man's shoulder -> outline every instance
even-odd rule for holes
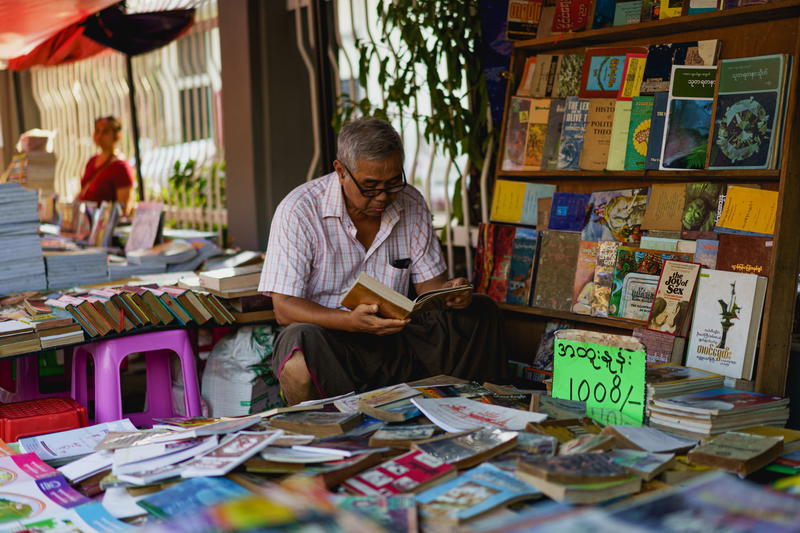
[[[290,212],[298,209],[315,211],[320,209],[324,198],[325,192],[330,184],[333,174],[329,174],[300,185],[295,188],[288,194],[284,198],[279,204],[279,208],[288,209]]]
[[[404,210],[409,211],[414,214],[425,214],[430,215],[430,211],[427,203],[421,192],[412,185],[409,185],[404,188],[398,199],[402,203]]]

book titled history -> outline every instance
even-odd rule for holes
[[[776,149],[781,128],[785,81],[787,70],[787,56],[780,54],[775,55],[722,60],[720,65],[719,82],[709,159],[709,169],[741,168],[746,169],[758,169],[775,168],[777,158]]]
[[[715,264],[712,268],[727,271],[754,274],[769,277],[770,271],[774,238],[744,235],[726,234],[719,234],[718,247]]]
[[[470,520],[502,506],[506,506],[519,501],[540,497],[540,492],[518,478],[513,473],[507,472],[490,464],[483,464],[455,478],[429,489],[417,495],[416,499],[420,515],[427,520],[460,523]]]
[[[614,268],[616,261],[616,254],[620,243],[616,241],[603,240],[598,242],[595,271],[593,281],[593,288],[591,308],[591,316],[607,317],[613,283]]]
[[[560,170],[580,170],[579,163],[584,143],[584,139],[590,102],[586,99],[582,99],[575,96],[567,96],[565,104],[565,111],[561,135],[559,143],[559,151],[557,167]]]
[[[578,95],[582,98],[616,98],[623,81],[623,76],[626,54],[647,54],[647,47],[635,46],[628,47],[600,48],[587,48],[581,78],[581,88]]]
[[[625,243],[639,242],[641,235],[641,226],[647,204],[648,191],[646,187],[639,188],[598,191],[592,192],[589,208],[589,219],[581,235],[582,240],[595,241],[614,240]]]
[[[553,91],[553,98],[562,99],[572,96],[577,97],[580,90],[581,76],[585,56],[582,54],[563,54],[560,60]]]
[[[614,98],[590,98],[583,144],[579,161],[579,169],[584,170],[605,170],[608,161],[615,107],[617,102]]]
[[[644,170],[645,166],[650,136],[652,115],[654,106],[654,96],[634,96],[632,100],[629,126],[625,149],[624,170]]]
[[[691,263],[672,260],[666,260],[664,262],[648,320],[648,329],[677,336],[684,336],[686,331],[696,282],[701,266],[696,263]]]
[[[391,496],[399,494],[420,492],[432,485],[456,476],[456,469],[451,465],[437,458],[418,450],[413,450],[358,474],[345,481],[342,485],[345,489],[352,493],[364,495],[378,495]]]
[[[672,71],[664,137],[662,142],[661,159],[659,168],[663,170],[704,169],[708,142],[716,80],[716,67],[694,66],[674,66]]]
[[[506,35],[509,40],[517,40],[532,39],[536,37],[538,27],[541,17],[543,0],[509,0],[508,4],[507,21],[507,28]]]
[[[579,250],[576,264],[575,279],[573,287],[572,304],[572,312],[585,315],[591,315],[592,305],[592,301],[594,294],[594,279],[597,262],[598,248],[598,242],[592,241],[580,241]]]
[[[572,304],[572,290],[579,247],[581,237],[579,233],[562,231],[548,230],[542,232],[542,239],[534,289],[533,306],[538,307],[566,311],[570,311]]]
[[[591,194],[579,193],[556,192],[553,196],[550,215],[548,222],[548,229],[552,230],[571,231],[581,231],[586,223],[587,209]]]
[[[541,169],[546,170],[557,170],[560,138],[563,126],[564,115],[566,107],[566,101],[563,99],[551,99],[546,132],[542,155]]]
[[[528,305],[532,286],[536,254],[538,246],[538,231],[534,229],[517,227],[515,231],[512,248],[512,252],[508,276],[507,289],[504,301],[509,304],[518,305]]]
[[[757,275],[706,269],[701,269],[697,285],[695,307],[688,344],[686,361],[687,365],[737,379],[751,379],[767,283],[767,278]]]

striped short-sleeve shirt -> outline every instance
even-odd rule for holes
[[[406,187],[382,213],[381,226],[370,248],[366,249],[356,238],[356,228],[346,211],[342,189],[335,172],[297,187],[279,204],[271,225],[267,250],[259,287],[261,292],[300,297],[330,308],[339,308],[343,297],[362,270],[402,294],[408,294],[409,284],[427,281],[443,273],[446,267],[440,243],[433,229],[432,216],[421,194],[414,187]],[[406,263],[408,268],[392,266]]]

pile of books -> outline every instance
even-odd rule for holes
[[[39,221],[37,203],[37,192],[33,190],[26,190],[17,183],[0,183],[0,248],[3,252],[0,256],[0,294],[25,290],[40,290],[46,288],[47,284],[41,246],[37,232]]]
[[[582,193],[561,192],[553,185],[500,180],[496,182],[492,207],[492,223],[480,225],[474,272],[475,290],[503,303],[627,321],[648,350],[648,363],[682,363],[736,380],[750,380],[752,374],[772,255],[777,192],[758,188],[712,183],[666,184]]]
[[[535,531],[540,524],[551,530],[583,530],[610,522],[625,530],[667,531],[689,510],[708,522],[728,524],[744,515],[750,530],[794,530],[800,527],[798,498],[724,473],[745,475],[780,464],[784,472],[770,471],[776,486],[791,492],[792,456],[800,446],[800,432],[761,425],[723,434],[703,443],[650,427],[601,425],[589,418],[575,418],[575,411],[551,409],[558,401],[543,394],[534,395],[538,411],[527,408],[532,394],[511,387],[466,382],[444,375],[419,381],[399,384],[367,392],[317,400],[234,418],[162,419],[150,429],[136,429],[127,419],[59,433],[21,439],[15,449],[4,448],[11,457],[0,457],[0,467],[16,474],[5,487],[5,493],[46,503],[37,517],[16,517],[20,529],[47,519],[76,520],[81,517],[82,531],[125,530],[125,520],[151,531],[253,531],[257,525],[269,530],[400,531]],[[599,504],[614,499],[614,506],[595,507],[572,504]],[[246,521],[233,518],[246,511]],[[48,488],[60,489],[56,497]]]
[[[55,251],[49,251],[44,253],[47,272],[47,284],[49,289],[56,289],[103,283],[108,281],[107,252],[100,248],[88,248],[82,250],[61,252]]]
[[[586,48],[585,54],[541,55],[529,57],[508,109],[501,171],[585,170],[589,171],[727,169],[735,168],[762,169],[779,168],[792,60],[792,56],[782,54],[721,60],[717,66],[721,41],[709,40],[641,46]],[[750,83],[756,75],[761,83]]]

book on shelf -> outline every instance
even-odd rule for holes
[[[666,124],[667,106],[669,96],[669,92],[658,92],[653,95],[653,108],[651,118],[647,150],[644,166],[645,170],[659,170],[661,159],[661,152]]]
[[[774,232],[777,217],[778,203],[778,191],[759,189],[754,187],[730,186],[725,190],[724,202],[714,229],[719,233],[739,233],[766,236],[771,236]]]
[[[654,105],[654,97],[647,95],[633,96],[631,104],[630,121],[629,121],[627,138],[625,143],[624,170],[644,170],[646,161],[651,130],[651,122]]]
[[[636,337],[645,347],[646,361],[648,365],[670,363],[681,364],[683,361],[686,343],[685,338],[640,327],[642,328],[633,328],[632,336]]]
[[[497,508],[521,501],[540,497],[541,493],[516,477],[513,473],[506,472],[490,464],[483,464],[457,477],[429,489],[417,495],[416,499],[421,517],[427,520],[458,524],[474,519]]]
[[[573,95],[566,96],[564,118],[559,145],[557,170],[579,170],[580,158],[583,148],[590,101]]]
[[[542,0],[542,10],[536,34],[536,38],[539,39],[549,37],[552,33],[552,26],[555,14],[555,5],[557,0]]]
[[[707,269],[701,269],[697,286],[695,307],[688,344],[686,361],[687,365],[738,379],[751,379],[752,375],[767,283],[767,278],[755,275]]]
[[[696,241],[694,260],[705,268],[712,269],[716,269],[719,249],[719,241],[710,239],[697,239]],[[720,270],[727,270],[723,268]]]
[[[717,74],[716,67],[688,65],[682,66],[673,65],[671,79],[664,136],[662,142],[660,170],[701,169],[705,167],[705,157],[708,146],[708,140]]]
[[[531,56],[526,59],[522,76],[517,87],[516,96],[525,97],[531,97],[533,79],[535,71],[537,58],[536,56]]]
[[[660,0],[659,20],[670,18],[678,17],[682,15],[684,2],[689,0]]]
[[[491,239],[492,245],[491,252],[488,248],[484,250],[484,254],[492,253],[492,270],[484,273],[484,275],[488,274],[488,284],[486,288],[486,294],[494,300],[498,302],[505,301],[509,280],[509,274],[511,265],[516,227],[509,225],[493,225],[485,231],[491,231],[493,234]],[[484,262],[486,258],[484,255]]]
[[[770,275],[772,252],[774,241],[772,237],[766,237],[730,234],[719,234],[719,241],[712,241],[718,245],[714,266],[707,267],[732,272],[753,274],[766,277]]]
[[[709,40],[692,41],[676,43],[654,44],[648,46],[647,57],[641,88],[641,94],[655,94],[669,91],[673,65],[715,66],[719,57],[721,41],[713,39]]]
[[[503,170],[522,170],[525,166],[528,132],[528,125],[531,103],[531,99],[526,97],[516,96],[512,96],[510,100],[507,116],[507,121],[504,139],[504,150],[501,168]]]
[[[583,144],[579,161],[579,169],[584,170],[592,170],[601,171],[606,169],[608,159],[616,101],[614,98],[601,98],[597,97],[589,99],[589,107],[587,115]]]
[[[641,22],[642,0],[616,0],[613,22],[613,26],[621,26],[631,24],[637,24]]]
[[[721,201],[724,201],[725,185],[717,183],[685,183],[683,212],[681,218],[682,225],[681,230],[681,237],[685,239],[716,239],[717,235],[714,231]]]
[[[542,0],[509,0],[508,5],[506,35],[509,40],[519,40],[532,39],[536,38],[538,28],[542,12]]]
[[[587,48],[581,76],[581,87],[579,93],[580,98],[588,98],[615,99],[623,83],[623,71],[627,54],[647,54],[647,48],[640,46],[629,46],[627,47],[609,47]]]
[[[717,11],[718,7],[717,6],[718,3],[717,0],[688,0],[688,5],[687,14],[690,15],[710,12]]]
[[[701,266],[700,264],[671,260],[664,261],[648,320],[648,329],[678,336],[685,336],[687,332],[691,307],[696,283]]]
[[[531,86],[530,95],[534,98],[550,98],[552,94],[554,82],[561,56],[549,54],[538,54],[536,57],[536,67]]]
[[[632,101],[617,99],[614,110],[610,135],[607,162],[605,166],[606,170],[617,171],[625,169],[625,161],[632,109]]]
[[[388,287],[379,281],[362,272],[342,299],[342,306],[352,310],[362,304],[377,304],[381,315],[388,318],[403,319],[421,311],[437,308],[443,308],[449,298],[472,292],[472,285],[463,285],[433,290],[419,295],[413,301]]]
[[[548,98],[535,98],[530,101],[530,107],[528,115],[528,120],[525,144],[525,155],[523,165],[519,170],[539,170],[542,168],[545,139],[547,131],[551,100]]]
[[[612,240],[624,243],[638,242],[641,237],[641,225],[647,203],[648,191],[646,187],[639,188],[599,191],[592,192],[589,207],[589,219],[581,234],[582,240],[593,241],[601,241]]]
[[[580,89],[581,74],[585,57],[584,54],[563,54],[560,59],[552,98],[565,99],[569,97],[577,97]]]
[[[552,197],[551,210],[548,221],[547,229],[551,230],[570,231],[581,231],[586,223],[587,215],[587,211],[591,195],[582,193],[555,192]]]
[[[681,222],[685,198],[685,184],[667,184],[655,183],[650,188],[649,198],[642,222],[642,229],[680,232],[682,227]]]
[[[572,304],[571,311],[578,314],[587,315],[591,314],[591,306],[594,293],[594,278],[596,269],[598,252],[598,242],[592,241],[580,241],[576,265],[572,297]]]
[[[538,212],[539,200],[546,198],[551,198],[556,191],[556,185],[533,183],[529,183],[500,179],[496,179],[494,187],[490,217],[492,221],[505,223],[520,224],[539,227],[538,220]]]
[[[592,0],[556,0],[553,20],[551,28],[551,33],[556,34],[586,30],[592,5]]]
[[[595,0],[593,16],[591,27],[593,29],[597,29],[609,27],[613,25],[615,10],[616,0]]]
[[[517,227],[515,231],[512,249],[511,261],[509,270],[507,291],[505,297],[505,302],[509,304],[524,306],[530,302],[531,291],[533,284],[535,263],[539,240],[539,232],[533,229]]]
[[[412,443],[412,449],[420,450],[459,469],[470,468],[515,447],[517,440],[517,433],[513,431],[507,431],[495,428],[483,428],[463,433],[442,435],[425,441]]]
[[[345,481],[342,485],[348,492],[364,495],[393,495],[405,493],[419,493],[431,486],[455,477],[457,471],[453,466],[419,450],[413,450],[404,454],[359,473]]]
[[[566,311],[570,310],[572,306],[572,291],[581,235],[575,232],[548,230],[542,232],[542,240],[534,285],[533,306],[538,307]]]
[[[735,432],[728,432],[717,436],[690,451],[686,457],[694,463],[730,471],[746,476],[770,463],[780,456],[783,451],[783,437],[766,436]]]
[[[347,413],[316,411],[301,412],[280,414],[270,418],[270,425],[277,428],[304,434],[310,434],[319,437],[324,437],[342,434],[358,426],[362,421],[361,413]]]
[[[622,246],[618,248],[613,278],[613,286],[610,298],[609,309],[609,316],[641,321],[647,321],[652,307],[664,262],[669,259],[690,262],[692,258],[691,254],[680,254],[676,252],[667,252]]]
[[[782,54],[765,56],[725,59],[720,62],[719,82],[708,163],[708,169],[725,169],[730,168],[759,169],[778,168],[779,162],[778,149],[783,132],[783,125],[786,103],[787,79],[791,63],[790,56]]]
[[[556,170],[558,167],[558,159],[560,139],[563,126],[564,116],[566,108],[566,99],[555,99],[551,100],[542,154],[541,170]]]
[[[621,244],[616,241],[602,240],[598,242],[595,270],[593,278],[593,284],[591,306],[591,316],[607,317],[610,300],[611,292],[613,288],[613,276],[617,250]]]

